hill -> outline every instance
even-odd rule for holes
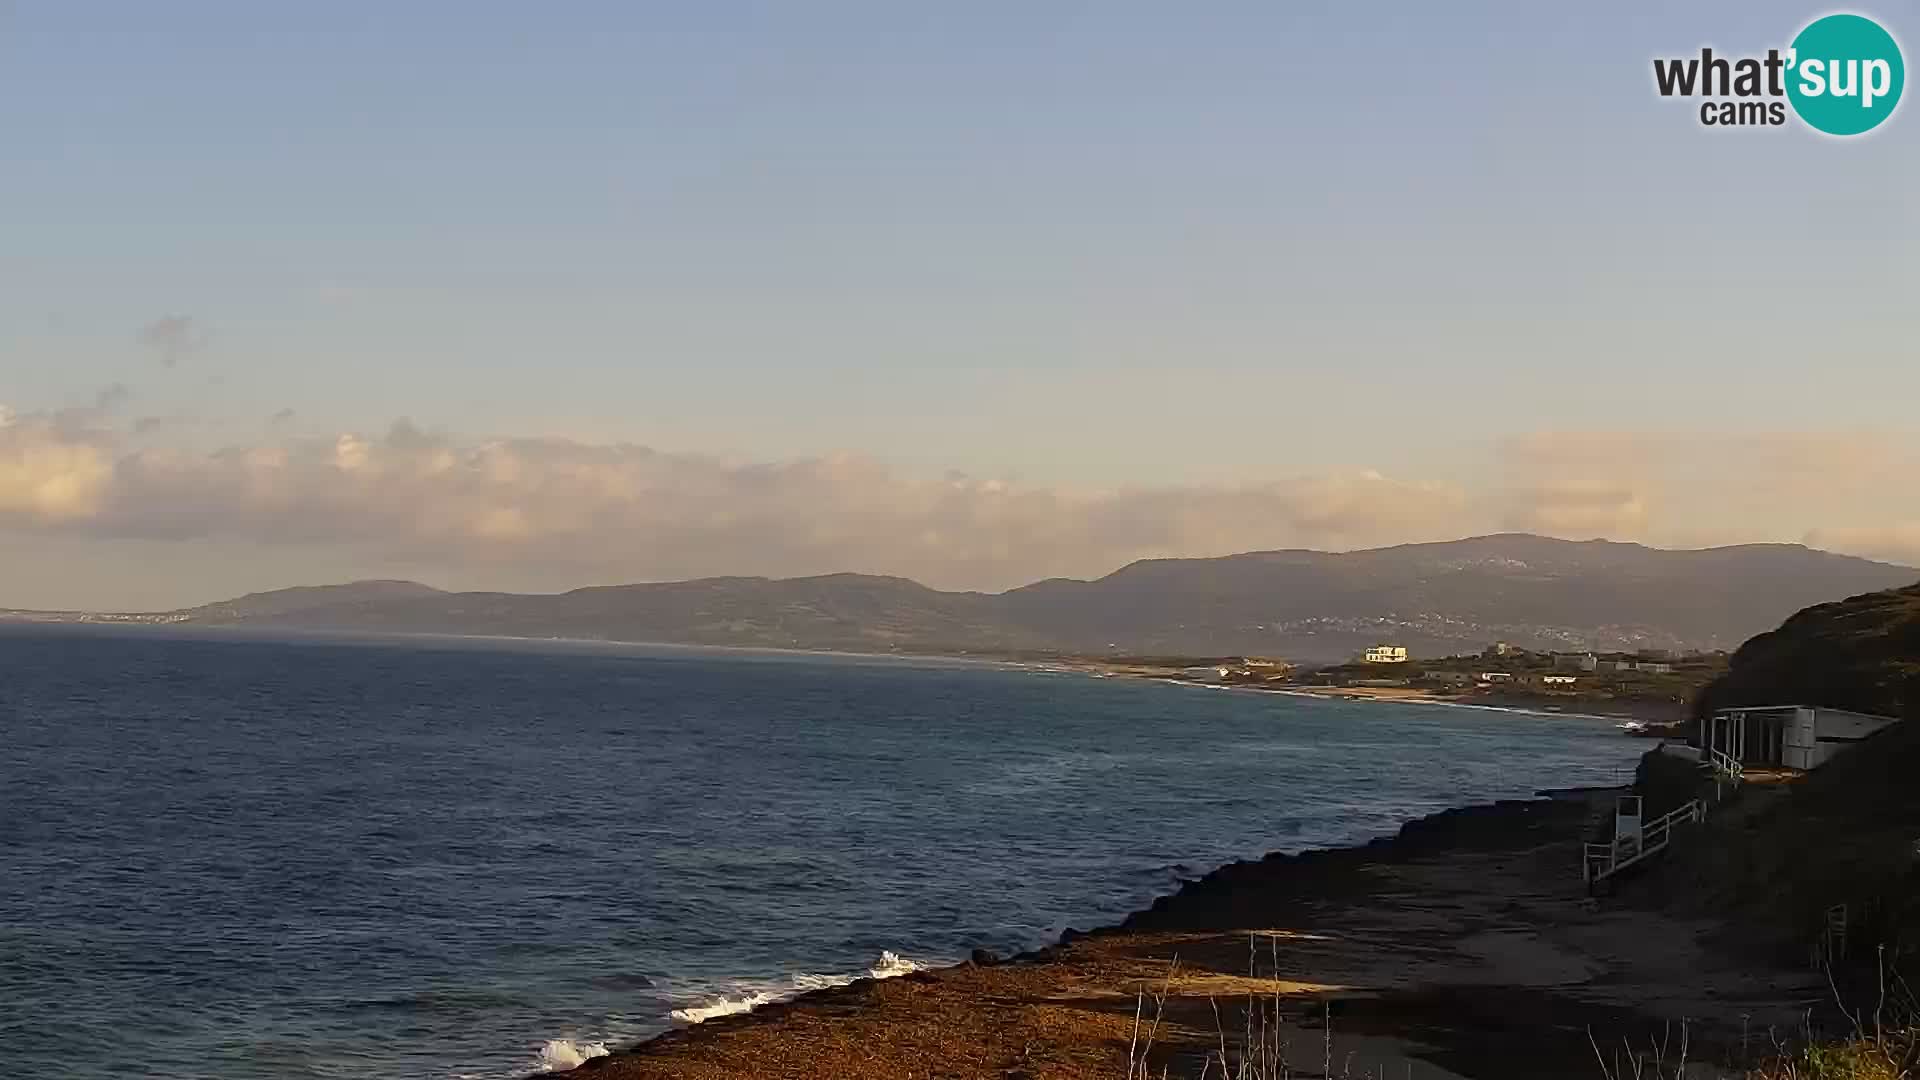
[[[1735,705],[1805,703],[1855,708],[1905,718],[1804,776],[1744,785],[1716,804],[1704,827],[1685,831],[1657,871],[1622,887],[1638,901],[1721,922],[1729,938],[1798,967],[1817,957],[1833,995],[1861,1016],[1877,1010],[1888,977],[1908,973],[1920,959],[1920,811],[1920,717],[1920,584],[1809,607],[1743,645],[1732,657],[1728,672],[1704,690],[1695,708],[1702,711]],[[1673,805],[1701,783],[1695,771],[1656,751],[1641,764],[1641,792],[1657,803]],[[1909,1024],[1920,1016],[1904,1005],[1896,1020]]]
[[[1696,715],[1736,705],[1812,703],[1909,718],[1920,717],[1920,583],[1908,587],[1854,596],[1801,610],[1775,629],[1752,638],[1732,655],[1728,672],[1705,688],[1696,702]]]
[[[781,580],[745,576],[590,588],[559,594],[449,593],[405,581],[282,590],[151,617],[155,620],[220,625],[524,636],[875,651],[1280,655],[1299,660],[1342,660],[1368,645],[1390,640],[1428,657],[1477,650],[1495,639],[1533,648],[1726,649],[1812,603],[1912,582],[1920,571],[1789,545],[1757,545],[1678,551],[1603,541],[1569,542],[1520,533],[1341,553],[1297,550],[1137,562],[1095,581],[1052,579],[998,594],[940,591],[900,578],[847,574]]]

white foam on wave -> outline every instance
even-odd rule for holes
[[[597,1041],[576,1042],[570,1039],[563,1038],[546,1041],[539,1054],[541,1072],[560,1072],[573,1069],[593,1058],[607,1056],[609,1052],[605,1044]]]
[[[890,951],[883,951],[877,961],[867,972],[870,977],[880,979],[895,977],[921,970],[922,965]]]
[[[720,995],[706,999],[699,1003],[671,1010],[669,1014],[672,1020],[687,1024],[696,1024],[724,1016],[747,1012],[757,1007],[780,999],[783,995],[771,990],[742,993],[737,995]]]
[[[923,967],[918,963],[889,950],[882,952],[874,964],[862,972],[847,974],[796,974],[783,982],[740,984],[682,1007],[671,1010],[670,1017],[677,1022],[691,1024],[750,1011],[761,1006],[788,999],[808,991],[844,986],[862,978],[886,979],[909,974]]]

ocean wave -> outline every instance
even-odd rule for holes
[[[809,991],[845,986],[863,978],[882,979],[903,976],[922,969],[922,965],[888,949],[882,952],[876,961],[864,971],[844,974],[796,974],[781,982],[740,983],[715,993],[701,996],[695,1001],[670,1011],[670,1019],[683,1024],[696,1024],[721,1017],[743,1013],[761,1006],[788,999]]]
[[[591,1041],[576,1042],[570,1039],[563,1038],[546,1041],[539,1054],[539,1072],[560,1072],[573,1069],[593,1058],[607,1056],[609,1052],[604,1043]]]
[[[803,991],[796,989],[783,993],[769,990],[744,993],[734,996],[724,994],[706,999],[699,1003],[671,1010],[668,1016],[675,1021],[686,1024],[696,1024],[721,1017],[745,1012]]]

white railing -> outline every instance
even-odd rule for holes
[[[1742,782],[1744,774],[1744,768],[1741,761],[1720,750],[1709,748],[1709,761],[1716,773],[1727,778],[1735,784]]]
[[[1676,825],[1699,822],[1705,818],[1706,804],[1696,799],[1661,817],[1643,825],[1637,838],[1616,835],[1610,844],[1586,844],[1582,879],[1590,886],[1662,851],[1671,841],[1673,829]]]

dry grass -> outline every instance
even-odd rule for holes
[[[1669,1028],[1661,1040],[1607,1047],[1588,1033],[1601,1080],[1920,1080],[1920,1001],[1902,979],[1883,972],[1872,1011],[1839,1009],[1852,1025],[1851,1036],[1823,1041],[1802,1030],[1797,1047],[1773,1031],[1756,1036],[1758,1065],[1690,1061],[1690,1031],[1685,1023]],[[1196,1074],[1190,1067],[1177,1075],[1189,1080],[1400,1080],[1397,1073],[1392,1077],[1353,1072],[1349,1062],[1335,1059],[1331,1008],[1323,1004],[1318,1062],[1298,1071],[1289,1034],[1299,1030],[1283,1017],[1282,1001],[1301,987],[1278,977],[1278,938],[1267,937],[1274,975],[1261,979],[1257,974],[1261,934],[1249,940],[1248,975],[1243,978],[1211,977],[1204,982],[1244,989],[1244,998],[1232,997],[1229,1010],[1222,1011],[1221,997],[1209,994],[1218,1045],[1203,1054]],[[1174,1080],[1173,1067],[1163,1064],[1156,1073],[1149,1062],[1158,1043],[1169,1031],[1166,1008],[1169,998],[1194,988],[1196,978],[1183,972],[1176,958],[1155,985],[1137,992],[1129,1046],[1126,1080]],[[1228,1032],[1230,1014],[1239,1030]]]
[[[1594,1048],[1605,1080],[1857,1080],[1914,1080],[1920,1068],[1920,1003],[1902,978],[1885,971],[1883,953],[1873,1011],[1847,1009],[1829,970],[1829,985],[1834,987],[1835,1004],[1851,1025],[1851,1034],[1839,1039],[1815,1039],[1808,1030],[1797,1048],[1791,1047],[1774,1032],[1765,1034],[1760,1065],[1722,1069],[1690,1067],[1686,1060],[1687,1034],[1684,1024],[1680,1030],[1677,1057],[1670,1057],[1667,1046],[1649,1046],[1644,1053],[1628,1045],[1608,1056],[1596,1042]]]
[[[1920,1054],[1920,1030],[1912,1028],[1871,1037],[1857,1036],[1841,1042],[1814,1045],[1747,1073],[1747,1080],[1908,1080],[1912,1077]]]
[[[1280,933],[1256,933],[1249,936],[1248,973],[1245,977],[1183,975],[1176,957],[1157,987],[1137,994],[1126,1080],[1172,1080],[1171,1068],[1163,1065],[1156,1075],[1148,1063],[1157,1041],[1166,1029],[1166,1005],[1170,995],[1202,988],[1235,989],[1244,993],[1225,998],[1231,1003],[1225,1011],[1220,1004],[1224,995],[1206,993],[1213,1015],[1217,1045],[1203,1054],[1196,1080],[1306,1080],[1309,1076],[1326,1080],[1390,1080],[1384,1076],[1353,1072],[1350,1059],[1335,1060],[1331,1007],[1322,1005],[1319,1067],[1295,1072],[1292,1027],[1283,1014],[1281,1002],[1305,989],[1338,989],[1299,983],[1278,977]],[[1271,975],[1263,978],[1257,974],[1263,937],[1268,953]],[[1228,1033],[1229,1018],[1238,1022],[1236,1032]]]

